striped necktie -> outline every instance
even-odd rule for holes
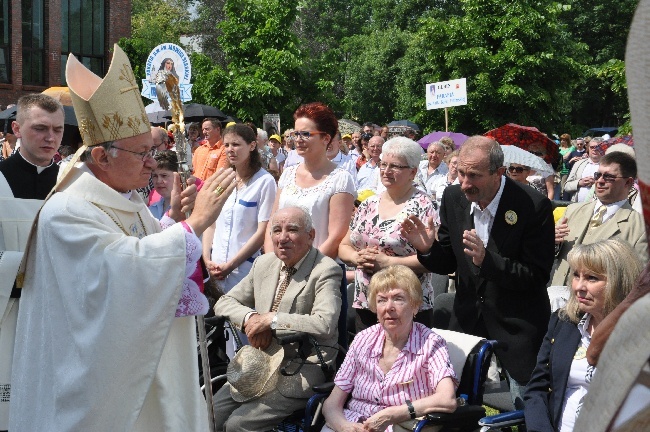
[[[277,312],[280,303],[284,295],[293,275],[296,273],[297,269],[293,267],[287,267],[283,265],[281,271],[284,275],[284,278],[280,286],[275,299],[272,305],[271,312]]]
[[[592,217],[589,224],[590,228],[594,228],[599,226],[603,223],[603,219],[607,211],[607,206],[605,205],[601,205],[601,206]]]

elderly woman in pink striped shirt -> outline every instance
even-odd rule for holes
[[[407,266],[395,265],[386,268],[375,274],[371,280],[369,290],[369,306],[377,315],[379,323],[357,334],[335,379],[336,386],[326,401],[323,410],[327,424],[322,430],[339,432],[356,431],[396,431],[409,430],[416,418],[431,412],[453,412],[456,408],[455,390],[457,385],[456,377],[450,362],[445,340],[425,326],[412,321],[423,301],[419,278]]]

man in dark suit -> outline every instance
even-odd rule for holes
[[[402,234],[418,249],[418,259],[430,271],[441,274],[456,273],[458,278],[450,329],[505,342],[507,347],[496,352],[509,379],[513,400],[517,404],[536,362],[536,357],[550,317],[550,305],[546,287],[554,257],[554,225],[550,200],[528,187],[522,186],[504,176],[503,153],[498,143],[490,138],[475,136],[466,141],[459,154],[458,169],[459,184],[445,188],[440,211],[441,224],[436,239],[432,220],[426,226],[415,217],[409,217],[403,224]]]
[[[214,308],[216,315],[227,317],[233,324],[245,332],[252,347],[267,351],[277,349],[272,340],[272,332],[283,334],[294,332],[303,332],[311,335],[320,343],[326,362],[334,363],[338,333],[337,325],[341,304],[340,292],[341,268],[335,261],[324,255],[312,246],[315,233],[310,216],[303,208],[289,207],[276,211],[270,223],[273,252],[261,256],[256,259],[250,272],[244,279],[218,301]],[[238,432],[270,430],[295,410],[304,407],[308,399],[313,393],[311,387],[326,380],[313,349],[305,364],[301,366],[297,355],[296,344],[284,345],[284,358],[281,365],[289,372],[296,372],[290,376],[279,374],[269,382],[278,381],[251,397],[241,397],[243,388],[229,381],[216,393],[214,405],[218,431]],[[247,381],[243,376],[241,382]]]

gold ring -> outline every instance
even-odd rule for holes
[[[224,192],[224,188],[220,185],[214,190],[214,193],[218,196],[219,196]]]

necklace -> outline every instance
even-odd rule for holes
[[[124,234],[128,236],[132,236],[132,234],[129,234],[126,230],[123,225],[118,222],[114,217],[98,205],[94,203],[93,204],[104,213],[121,229]],[[148,236],[146,229],[146,228],[140,215],[139,212],[136,212],[137,215],[144,232],[144,236]]]

